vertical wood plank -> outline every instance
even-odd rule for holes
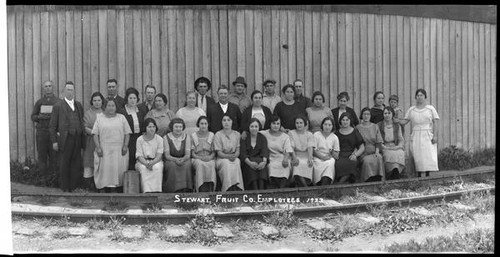
[[[312,22],[313,30],[312,34],[313,56],[313,74],[312,81],[306,82],[304,84],[304,94],[310,96],[311,96],[313,91],[317,90],[321,90],[321,22],[320,12],[312,12]]]
[[[161,21],[160,14],[160,10],[156,9],[152,9],[151,12],[151,82],[153,85],[160,86],[161,84],[161,66],[162,68],[161,57],[163,52],[160,46],[161,42],[160,35],[160,27]],[[143,92],[144,90],[145,84],[139,86],[139,91]]]
[[[440,117],[443,121],[448,114],[444,113],[442,101],[443,77],[443,60],[442,56],[443,52],[442,27],[442,23],[441,20],[431,19],[430,22],[430,59],[431,66],[430,71],[430,90],[426,92],[428,92],[428,103],[432,104],[441,114]],[[436,133],[438,140],[442,144],[438,144],[438,149],[445,143],[442,139],[443,129],[443,124],[441,121],[438,125],[437,133]]]
[[[124,14],[124,39],[125,55],[121,58],[124,58],[125,68],[125,84],[128,86],[139,86],[135,82],[135,78],[134,69],[135,65],[134,60],[135,55],[134,46],[134,19],[133,10],[126,10]],[[153,85],[156,86],[158,91],[160,91],[158,87],[160,85]]]
[[[279,32],[280,34],[279,25],[280,27],[279,11],[275,10],[271,10],[271,45],[272,67],[272,77],[276,79],[277,85],[279,91],[283,85],[287,82],[281,82],[280,69],[280,37]],[[311,47],[312,49],[312,44]]]
[[[477,115],[477,113],[480,109],[480,89],[479,58],[479,27],[480,27],[478,23],[473,23],[473,83],[474,95],[473,97],[474,101],[473,106],[474,110],[470,112],[473,114],[471,118],[473,119],[473,132],[474,150],[478,150],[481,146],[480,141],[480,115]]]
[[[74,82],[76,86],[74,91],[78,91],[77,88],[81,89],[81,84],[77,83],[74,75],[75,69],[75,40],[76,33],[75,29],[73,25],[73,15],[74,11],[67,11],[64,13],[66,22],[64,30],[65,30],[66,46],[65,59],[66,57],[66,74],[67,80],[70,80]],[[78,94],[78,92],[75,92],[77,100],[80,101],[81,94]]]
[[[193,21],[194,19],[193,10],[188,9],[186,10],[179,10],[179,13],[185,13],[184,24],[185,30],[184,29],[181,31],[185,31],[184,37],[185,38],[178,38],[178,47],[185,46],[184,51],[185,51],[184,56],[185,59],[184,64],[184,70],[185,78],[184,83],[178,85],[181,93],[179,93],[178,98],[178,104],[170,108],[175,109],[177,108],[185,103],[185,95],[186,89],[191,87],[194,83],[194,63],[195,59],[194,54],[194,27]],[[201,50],[197,53],[201,56]],[[180,44],[179,40],[184,41]]]
[[[255,60],[254,43],[255,39],[254,34],[254,27],[253,12],[249,10],[245,10],[244,14],[245,26],[245,65],[246,69],[245,74],[245,78],[247,83],[247,87],[246,91],[247,95],[251,94],[255,88]]]
[[[219,12],[216,10],[210,10],[211,40],[211,71],[211,80],[213,87],[217,87],[220,85],[221,77],[221,71],[220,66],[221,62],[220,53],[223,52],[227,52],[227,48],[223,49],[219,47],[220,42],[219,39],[220,32],[219,29]]]
[[[264,79],[272,78],[276,80],[273,76],[272,68],[273,64],[272,59],[272,42],[271,11],[269,10],[262,10],[263,21],[262,24],[262,28],[263,36],[262,34],[263,46],[263,73]],[[280,84],[279,83],[275,86],[279,89]],[[277,94],[280,94],[280,91],[276,91]],[[299,51],[301,49],[298,47]]]
[[[448,51],[449,59],[449,81],[450,99],[449,103],[450,115],[449,119],[450,121],[449,125],[450,129],[450,145],[457,145],[457,140],[456,133],[457,127],[460,125],[457,123],[456,106],[455,101],[457,97],[458,87],[457,89],[456,62],[456,53],[455,55],[456,47],[456,43],[455,39],[456,31],[456,21],[450,20],[449,25],[449,31],[448,35],[449,41],[449,53]]]
[[[304,79],[305,77],[305,48],[304,27],[305,23],[304,18],[304,11],[300,10],[299,10],[295,12],[296,24],[296,61],[297,59],[296,66],[296,77]],[[279,92],[275,92],[278,93],[279,96]]]
[[[304,46],[305,62],[304,66],[305,66],[304,78],[303,79],[307,90],[309,84],[309,88],[311,88],[313,81],[313,23],[312,16],[310,12],[304,12]]]
[[[455,51],[455,56],[456,84],[456,96],[455,100],[456,110],[456,121],[457,129],[456,127],[457,143],[457,147],[464,147],[463,136],[464,138],[463,127],[464,123],[462,109],[463,109],[462,98],[462,80],[463,76],[462,69],[462,24],[460,21],[455,21],[455,39],[456,44]]]
[[[416,89],[418,88],[420,79],[419,80],[420,74],[419,66],[420,68],[419,61],[419,47],[421,40],[418,40],[418,18],[412,17],[410,19],[410,54],[411,88],[410,101],[408,106],[411,106],[412,99],[414,99],[413,95]]]
[[[132,10],[133,18],[133,63],[134,71],[133,69],[134,77],[134,85],[137,86],[144,85],[143,80],[143,51],[144,53],[142,42],[142,24],[143,20],[140,8],[139,10]],[[171,35],[176,35],[175,33]],[[174,37],[176,36],[171,36]]]
[[[201,76],[201,75],[212,78],[212,65],[211,65],[213,57],[211,53],[211,27],[210,14],[209,10],[203,10],[201,15],[202,17],[201,29],[202,31],[202,42],[201,46],[202,50],[202,59],[201,61],[202,69],[200,70],[201,74],[195,74],[194,80],[195,79]],[[189,87],[190,89],[194,89],[194,81]],[[215,35],[218,36],[218,34]],[[217,44],[218,47],[218,41]]]
[[[103,95],[106,96],[106,92],[100,90],[99,77],[99,24],[99,18],[97,10],[92,10],[90,14],[90,28],[91,34],[90,32],[91,37],[90,42],[90,58],[91,72],[90,70],[92,92],[98,91],[103,92]]]
[[[346,34],[346,13],[337,13],[337,24],[338,42],[337,40],[338,48],[338,77],[339,91],[341,92],[346,91]]]
[[[88,97],[89,99],[93,92],[93,87],[91,77],[92,79],[91,72],[92,68],[91,63],[91,57],[92,53],[91,48],[91,15],[90,11],[82,11],[82,71],[82,79],[83,95]],[[88,107],[91,104],[86,103]]]
[[[24,104],[24,108],[25,112],[23,118],[26,125],[24,133],[26,142],[26,156],[34,156],[35,149],[34,138],[34,125],[31,119],[30,115],[30,111],[33,107],[34,104],[33,99],[33,86],[34,88],[33,79],[33,32],[32,13],[29,11],[25,11],[23,23],[24,23],[24,30],[19,31],[20,33],[24,33],[23,37],[24,41],[24,57],[24,84],[20,85],[21,89],[24,89],[24,93],[19,96],[21,104]]]
[[[372,14],[368,14],[368,20],[367,18],[368,28],[368,69],[368,86],[366,99],[365,105],[369,105],[371,97],[374,93],[377,85],[377,79],[381,74],[377,75],[377,69],[378,59],[377,57],[378,53],[376,49],[377,42],[376,39],[377,35],[376,34],[376,21],[375,23],[376,16]],[[360,111],[359,109],[354,111]]]
[[[65,11],[58,11],[57,14],[57,42],[57,74],[60,87],[59,89],[62,90],[66,81],[67,81],[66,76],[66,44],[65,25],[66,21],[65,16]]]
[[[416,36],[417,44],[417,88],[424,88],[424,68],[425,64],[424,63],[424,18],[417,18],[417,32]]]
[[[485,95],[485,118],[486,124],[485,128],[486,132],[486,138],[485,147],[488,148],[492,147],[492,143],[491,136],[492,128],[491,109],[496,107],[491,105],[491,98],[494,97],[490,94],[492,85],[491,84],[491,71],[492,73],[491,64],[491,29],[492,25],[486,23],[485,28],[485,34],[484,32],[485,40],[484,38],[485,44],[485,86],[485,91],[484,89]]]
[[[397,16],[396,20],[397,26],[397,43],[396,41],[397,47],[397,84],[396,89],[392,89],[393,93],[398,95],[399,98],[402,99],[404,98],[403,94],[404,90],[404,35],[405,37],[404,30],[404,23],[403,16]]]
[[[279,10],[279,45],[278,47],[280,55],[280,79],[283,84],[287,84],[293,82],[288,80],[288,53],[289,49],[283,48],[283,45],[287,44],[288,39],[288,35],[287,31],[288,25],[287,12],[284,10]],[[311,85],[305,84],[304,94],[306,94],[308,88],[310,89]]]
[[[24,69],[25,65],[24,54],[24,32],[23,34],[24,23],[23,18],[25,13],[21,12],[17,12],[15,20],[15,37],[17,44],[15,49],[16,67],[16,88],[17,90],[15,99],[17,99],[15,106],[17,106],[17,122],[18,138],[17,142],[18,150],[18,157],[21,161],[25,160],[27,152],[26,143],[26,123],[25,119],[26,115],[26,110],[24,102],[25,98],[25,93],[24,89],[25,81],[24,76],[25,72]]]
[[[484,54],[485,48],[485,41],[484,43],[485,35],[485,24],[480,22],[479,27],[478,54],[479,68],[478,72],[479,80],[478,78],[479,84],[479,125],[478,123],[479,129],[479,148],[481,149],[485,148],[486,143],[485,140],[486,133],[485,129],[486,125],[486,119],[485,117],[486,113],[486,109],[485,102],[486,104],[485,86],[485,58]]]
[[[151,47],[151,10],[147,9],[141,11],[142,41],[142,83],[135,86],[140,88],[147,84],[151,84],[152,82],[151,62],[152,58]],[[186,42],[186,46],[192,43],[192,39],[190,42]],[[186,85],[181,85],[182,88]]]
[[[108,67],[108,51],[107,40],[108,42],[107,33],[107,11],[103,9],[98,10],[99,20],[99,51],[99,86],[100,92],[104,92],[105,97],[107,93],[106,82],[109,78]]]
[[[496,57],[497,50],[496,52],[497,44],[497,25],[493,26],[492,24],[491,29],[491,71],[492,69],[491,76],[491,95],[490,93],[491,99],[491,109],[492,107],[491,115],[490,119],[496,121],[496,105],[497,101],[496,92],[496,74],[497,72],[496,67],[497,55]],[[492,121],[491,128],[492,134],[491,138],[492,142],[494,148],[495,147],[496,137],[496,122],[494,124]]]
[[[433,101],[433,92],[429,89],[431,89],[430,78],[431,63],[430,60],[430,47],[431,49],[430,42],[430,18],[423,18],[423,66],[424,64],[423,71],[423,86],[429,94],[428,100],[432,105]]]
[[[41,65],[41,77],[40,86],[42,82],[50,79],[50,43],[49,39],[50,35],[49,12],[43,12],[40,14],[41,32],[40,30],[41,44],[41,61],[43,65]],[[58,95],[56,89],[56,85],[55,83],[53,88],[55,95]]]
[[[173,35],[177,35],[177,22],[178,20],[176,16],[176,11],[172,9],[168,9],[166,12],[167,21],[168,29],[168,33],[170,36],[168,38],[168,74],[168,87],[165,93],[165,88],[163,92],[167,95],[175,95],[177,92],[177,59],[177,43],[176,36],[172,36]],[[168,99],[170,104],[172,99]]]
[[[42,61],[41,45],[42,41],[41,36],[41,21],[40,12],[32,12],[32,17],[33,39],[33,79],[32,83],[33,87],[33,97],[32,99],[35,103],[41,96],[41,86],[43,82],[41,73],[42,69],[42,64],[41,59]],[[36,158],[36,150],[34,155]]]
[[[231,83],[238,75],[238,45],[237,36],[238,38],[237,29],[237,12],[234,10],[228,10],[228,31],[229,53],[229,72],[227,80],[228,85],[232,91]]]
[[[106,24],[107,26],[106,30],[107,34],[107,44],[108,54],[107,58],[108,74],[108,78],[113,78],[117,79],[118,83],[118,95],[124,96],[125,91],[126,87],[123,80],[118,80],[117,75],[117,61],[118,63],[117,56],[117,23],[116,10],[112,9],[107,10]]]
[[[368,62],[373,61],[373,57],[370,61],[369,57],[369,45],[372,45],[373,41],[369,43],[368,40],[369,36],[368,21],[368,16],[370,15],[364,14],[360,14],[360,83],[359,96],[360,102],[359,106],[366,105],[369,101],[368,93],[369,91],[368,86],[369,88],[369,71],[370,63]],[[372,81],[372,86],[374,84]],[[373,47],[372,52],[373,54]]]
[[[468,21],[467,26],[467,33],[468,37],[467,40],[468,52],[467,50],[468,58],[468,90],[469,94],[467,99],[471,99],[476,100],[475,96],[476,94],[474,86],[475,82],[474,71],[475,66],[474,59],[474,36],[473,23]],[[475,151],[476,143],[474,133],[475,133],[474,126],[474,122],[475,110],[477,110],[474,103],[467,106],[469,107],[468,115],[469,135],[468,133],[469,139],[469,148]]]
[[[124,91],[119,91],[119,94],[125,96],[125,89],[131,87],[135,87],[139,92],[139,96],[140,100],[143,100],[142,89],[141,85],[135,85],[131,82],[134,80],[128,80],[126,72],[126,56],[125,21],[125,14],[126,10],[116,10],[116,40],[114,40],[116,43],[116,58],[116,62],[115,66],[116,71],[115,76],[117,80],[121,84],[120,88]],[[133,56],[132,51],[130,54]]]
[[[411,85],[412,77],[411,79],[412,68],[411,64],[412,62],[411,55],[412,49],[415,49],[415,45],[411,45],[411,38],[410,36],[411,32],[411,28],[410,17],[403,17],[403,58],[404,74],[403,87],[399,87],[402,89],[402,92],[398,92],[400,100],[399,103],[400,108],[404,111],[410,107],[411,101]]]
[[[298,79],[297,75],[296,66],[297,62],[296,53],[297,55],[296,48],[296,34],[297,36],[296,29],[296,15],[297,15],[296,11],[287,11],[288,27],[287,29],[288,33],[288,37],[287,41],[288,45],[288,49],[286,50],[288,53],[288,76],[287,81],[294,81],[297,77]]]
[[[353,57],[353,29],[352,14],[346,12],[345,17],[345,53],[346,77],[345,81],[346,85],[346,89],[348,93],[352,96],[351,99],[353,106],[356,106],[356,97],[353,91]]]
[[[388,91],[385,91],[386,97],[386,103],[388,103],[388,97],[392,94],[397,94],[398,67],[396,66],[398,65],[397,38],[401,36],[397,34],[397,16],[391,15],[389,21],[389,37],[390,61],[389,59],[390,67],[390,86]]]
[[[229,46],[228,27],[229,26],[228,11],[226,10],[219,10],[219,22],[220,42],[219,40],[220,48],[220,84],[229,85],[230,70],[235,67],[231,67],[231,63],[229,60],[230,44]],[[212,96],[217,97],[216,90],[217,88],[212,88]]]
[[[337,13],[329,13],[329,58],[330,88],[330,92],[329,97],[324,95],[330,99],[328,104],[332,109],[336,107],[337,103],[336,97],[339,92],[338,77],[337,52]]]
[[[467,102],[470,97],[468,87],[469,89],[469,82],[468,78],[469,70],[468,63],[469,41],[468,22],[461,22],[462,28],[462,44],[461,42],[462,48],[462,56],[461,60],[462,60],[461,66],[462,70],[461,75],[462,73],[462,87],[461,102],[463,103]],[[469,121],[468,109],[469,105],[462,105],[462,110],[463,116],[462,114],[463,144],[465,149],[470,149],[469,134],[469,125],[472,125]]]
[[[391,27],[390,26],[390,16],[386,15],[382,15],[382,56],[383,54],[382,62],[383,86],[380,88],[386,96],[390,91],[391,79],[391,66],[390,64],[391,58],[390,41],[391,43],[390,31]]]
[[[361,90],[360,77],[362,76],[360,70],[361,69],[360,62],[360,14],[353,14],[352,24],[352,29],[353,33],[352,37],[353,53],[353,101],[352,103],[354,107],[359,108],[367,102],[361,102],[361,98],[360,91]]]
[[[193,37],[194,49],[194,66],[193,68],[194,72],[193,76],[198,77],[202,74],[204,54],[202,49],[205,41],[206,42],[210,42],[203,38],[202,29],[202,24],[207,22],[202,20],[202,10],[194,10],[193,17],[193,25],[194,33]],[[195,85],[187,84],[188,89],[193,89]]]
[[[161,41],[160,45],[161,61],[161,81],[157,84],[153,84],[156,88],[158,92],[163,92],[167,94],[169,93],[169,77],[170,71],[169,73],[170,46],[169,44],[170,32],[168,29],[168,18],[166,10],[162,9],[159,14],[161,18],[160,25],[160,33]]]
[[[442,35],[441,33],[442,41],[442,77],[443,83],[442,92],[438,87],[438,100],[440,103],[439,105],[442,110],[441,112],[444,113],[443,120],[446,120],[448,122],[441,122],[442,126],[442,132],[439,133],[442,140],[441,149],[445,146],[450,145],[451,139],[451,131],[450,124],[452,119],[450,107],[450,101],[445,99],[448,98],[452,95],[449,81],[450,79],[450,65],[449,46],[450,42],[449,35],[449,30],[450,25],[448,20],[442,20]]]
[[[185,95],[186,89],[185,89],[187,74],[187,61],[186,50],[185,45],[187,45],[185,41],[186,37],[188,33],[185,22],[186,21],[186,17],[185,13],[181,10],[176,10],[177,20],[177,77],[176,90],[176,94],[171,96],[169,100],[169,108],[176,112],[179,106],[183,103],[182,98],[183,100]]]
[[[254,50],[255,56],[254,54],[255,70],[255,89],[263,92],[262,83],[264,81],[263,74],[263,43],[262,38],[263,40],[262,20],[263,18],[261,10],[256,10],[253,12],[254,18],[254,46]]]
[[[83,85],[83,58],[82,53],[83,55],[82,36],[82,14],[81,10],[72,11],[72,15],[74,34],[74,67],[72,68],[68,66],[68,77],[69,75],[69,71],[73,69],[74,80],[77,86],[76,91],[76,99],[82,103],[85,109],[89,105],[88,101],[91,95],[85,95]],[[72,53],[68,53],[70,57]]]
[[[246,77],[246,62],[245,64],[246,54],[245,49],[246,49],[245,26],[245,16],[243,10],[237,10],[236,13],[236,34],[235,32],[236,38],[236,59],[237,67],[235,76],[230,78],[230,83],[235,80],[237,76],[241,76]],[[235,89],[231,87],[232,91]]]
[[[7,34],[8,60],[7,64],[8,68],[8,89],[9,95],[8,99],[9,103],[9,131],[10,159],[21,161],[19,157],[18,140],[18,128],[12,124],[17,124],[17,87],[17,76],[16,71],[17,64],[16,53],[17,49],[16,40],[16,13],[11,12],[7,12]],[[42,31],[48,30],[48,24],[43,21],[48,21],[48,17],[47,13],[42,13]],[[44,44],[43,39],[48,37],[44,37],[42,40],[42,48]]]
[[[48,78],[54,82],[54,88],[53,88],[55,95],[60,96],[60,83],[58,77],[58,69],[57,52],[58,48],[57,47],[58,40],[57,25],[58,27],[57,20],[57,12],[49,12],[49,49],[50,53],[49,62],[49,71],[50,77]]]
[[[378,15],[375,15],[375,40],[373,41],[375,44],[375,85],[373,94],[370,94],[369,99],[371,99],[375,91],[383,90],[383,73],[384,75],[383,66],[383,39],[382,20],[382,16]],[[370,106],[370,102],[368,102],[367,105]]]

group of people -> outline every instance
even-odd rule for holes
[[[314,92],[311,99],[303,95],[304,82],[298,79],[282,88],[282,96],[275,93],[276,82],[270,78],[262,84],[264,93],[256,89],[248,97],[245,92],[247,87],[244,77],[237,77],[233,84],[233,93],[226,84],[217,88],[218,103],[206,93],[212,88],[209,78],[201,77],[194,82],[194,91],[187,91],[185,105],[175,112],[169,109],[167,97],[150,85],[145,86],[144,101],[140,102],[139,91],[132,87],[125,90],[125,99],[118,95],[118,82],[114,79],[107,80],[107,97],[99,92],[93,93],[90,100],[91,107],[84,112],[82,104],[74,100],[74,83],[66,82],[64,89],[64,99],[57,99],[52,92],[52,81],[45,81],[42,86],[44,95],[35,105],[32,116],[37,125],[38,166],[44,174],[58,166],[62,191],[74,191],[83,175],[86,186],[101,192],[121,192],[125,172],[130,169],[140,172],[141,192],[193,192],[254,190],[270,188],[298,187],[397,179],[405,168],[404,126],[411,121],[410,151],[419,176],[429,176],[429,172],[438,170],[437,157],[436,122],[439,118],[434,106],[426,104],[427,92],[419,88],[415,95],[416,103],[403,116],[396,94],[389,97],[389,106],[384,104],[385,94],[379,91],[374,94],[374,107],[364,107],[358,115],[348,106],[349,96],[345,91],[337,95],[338,107],[331,109],[325,105],[325,96],[319,91]],[[58,162],[54,157],[57,151],[59,156]]]

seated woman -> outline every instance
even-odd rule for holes
[[[402,130],[401,126],[393,121],[394,116],[395,112],[392,107],[384,107],[384,121],[378,123],[379,130],[384,141],[381,147],[383,155],[384,163],[386,174],[385,174],[387,179],[399,179],[401,173],[405,167],[404,139],[402,135]]]
[[[290,130],[288,134],[290,138],[291,147],[294,151],[296,158],[292,160],[292,169],[293,179],[297,186],[305,187],[311,184],[313,173],[313,148],[315,144],[313,134],[305,129],[308,124],[308,121],[306,117],[300,114],[295,120],[295,125],[296,129]]]
[[[128,169],[129,154],[128,150],[129,136],[132,132],[126,119],[123,115],[116,112],[116,108],[115,100],[108,100],[104,105],[105,110],[102,114],[98,114],[92,131],[94,138],[95,147],[94,160],[94,178],[96,187],[101,193],[102,191],[115,193],[122,191],[124,172]]]
[[[169,125],[169,129],[172,131],[163,137],[164,143],[165,169],[164,171],[162,191],[167,193],[178,192],[192,192],[193,187],[192,176],[192,167],[190,151],[191,145],[190,138],[184,133],[185,125],[184,121],[179,118],[173,118]]]
[[[199,130],[191,135],[191,150],[192,164],[195,171],[195,177],[194,184],[196,192],[213,192],[215,188],[217,180],[215,166],[215,152],[213,143],[214,139],[214,134],[208,130],[208,118],[205,116],[200,116],[198,119],[196,124]]]
[[[338,137],[333,133],[334,120],[330,116],[323,119],[321,126],[321,131],[314,133],[315,144],[314,151],[314,165],[313,180],[314,184],[319,185],[331,185],[335,177],[335,160],[338,159],[340,149]]]
[[[340,115],[340,129],[335,132],[338,138],[340,146],[339,159],[335,162],[336,180],[340,183],[349,182],[354,183],[358,175],[357,168],[358,162],[357,157],[362,155],[364,151],[364,142],[362,137],[358,130],[353,127],[351,122],[352,118],[348,112],[345,112]]]
[[[217,172],[222,184],[221,190],[222,192],[229,191],[240,191],[244,190],[243,180],[242,175],[239,156],[240,154],[240,133],[231,129],[233,121],[230,116],[224,115],[222,119],[222,127],[224,128],[216,133],[214,139],[214,148],[217,152],[216,167]]]
[[[367,107],[362,109],[360,116],[362,120],[360,124],[356,127],[362,136],[364,141],[365,149],[364,153],[361,157],[361,172],[360,181],[364,182],[379,181],[385,177],[384,165],[382,157],[380,153],[380,146],[383,142],[378,126],[370,121],[371,117],[371,109]]]
[[[295,154],[291,146],[290,139],[288,135],[280,130],[281,126],[280,117],[273,115],[270,120],[271,125],[269,130],[265,130],[260,132],[266,137],[268,143],[268,147],[270,152],[269,161],[269,175],[270,185],[274,188],[281,188],[285,187],[290,176],[290,155],[292,155],[292,159],[296,159]]]
[[[310,123],[309,130],[313,133],[321,130],[320,126],[325,117],[329,117],[333,118],[332,112],[329,107],[324,106],[325,100],[324,94],[318,91],[314,91],[312,98],[313,106],[306,108],[306,113]],[[332,131],[334,131],[338,128],[334,127]]]
[[[162,192],[162,184],[163,170],[164,166],[162,160],[162,156],[164,151],[163,140],[160,136],[156,134],[158,129],[155,120],[151,118],[147,118],[144,122],[146,129],[145,133],[137,139],[136,148],[136,154],[137,161],[134,168],[141,173],[141,192],[145,193],[150,192]]]
[[[257,118],[251,118],[249,122],[249,129],[248,127],[249,134],[246,138],[241,140],[240,158],[243,164],[243,176],[245,183],[245,188],[253,190],[265,189],[265,184],[268,179],[268,174],[267,161],[269,158],[269,152],[266,137],[258,132],[263,128],[260,122]]]

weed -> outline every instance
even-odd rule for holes
[[[494,253],[494,241],[495,235],[493,229],[476,229],[470,232],[464,233],[457,232],[450,237],[449,236],[429,237],[423,242],[419,243],[413,240],[413,239],[405,243],[394,243],[385,248],[387,251],[392,253],[397,252],[458,252],[481,253]]]
[[[10,177],[12,182],[22,183],[30,185],[50,187],[59,187],[59,183],[58,174],[55,172],[48,175],[41,175],[34,159],[26,158],[23,163],[16,160],[10,160]]]
[[[115,241],[121,242],[125,242],[130,241],[129,239],[124,236],[122,231],[120,230],[113,230],[111,235],[109,235],[110,240]]]
[[[264,221],[269,224],[273,225],[279,229],[294,227],[298,225],[298,219],[293,213],[293,209],[287,209],[283,210],[279,210],[274,212],[269,215],[264,216]]]
[[[467,151],[462,148],[459,148],[454,145],[445,148],[440,151],[438,155],[438,164],[441,169],[448,170],[446,169],[455,170],[463,170],[471,168],[476,166],[476,163],[471,152]]]
[[[377,217],[382,217],[388,210],[388,204],[384,202],[384,203],[376,205],[370,204],[366,205],[366,207],[368,211],[372,216]]]
[[[150,203],[146,203],[140,207],[146,213],[157,213],[161,212],[162,208],[162,206],[158,201]]]
[[[480,191],[478,192],[470,192],[466,194],[461,197],[461,202],[465,203],[464,204],[476,207],[476,212],[483,213],[490,212],[495,209],[495,196],[490,193],[490,191]]]
[[[85,222],[85,226],[87,227],[91,230],[103,230],[107,228],[106,223],[105,221],[100,219],[93,218]]]
[[[70,237],[70,233],[66,230],[58,230],[53,233],[52,233],[51,237],[54,239],[58,239],[60,240],[65,239],[69,237]]]
[[[487,148],[477,151],[475,151],[472,156],[478,166],[485,165],[491,166],[495,165],[496,152],[495,148]]]
[[[109,221],[107,222],[106,227],[108,229],[112,231],[121,230],[126,219],[125,217],[119,216],[111,216]]]
[[[189,229],[187,233],[187,238],[192,242],[198,243],[205,246],[212,246],[218,244],[220,244],[219,240],[215,235],[211,229],[205,228],[200,228],[196,229]]]
[[[128,205],[128,204],[124,202],[119,200],[114,200],[112,197],[107,203],[107,204],[102,210],[109,212],[115,212],[113,213],[119,212],[123,212],[127,210],[129,206]]]
[[[231,221],[229,227],[236,231],[249,232],[253,232],[257,230],[258,224],[257,220],[253,219],[245,220],[237,219],[236,221],[234,220]]]

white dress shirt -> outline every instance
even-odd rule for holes
[[[69,100],[66,98],[64,98],[65,100],[68,104],[72,110],[73,111],[75,110],[74,103],[74,99]]]

